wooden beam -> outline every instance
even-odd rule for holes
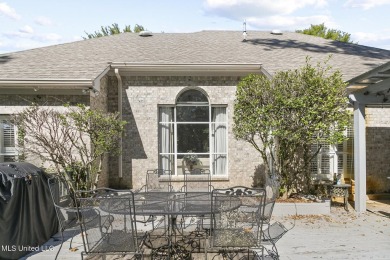
[[[367,87],[359,89],[352,93],[356,94],[359,93],[363,93],[367,91],[371,93],[376,93],[382,91],[386,92],[390,90],[390,76],[389,74],[389,78],[386,79],[378,83],[369,85]]]
[[[365,94],[364,91],[362,94],[361,92],[359,93],[354,92],[352,93],[356,100],[357,101],[362,104],[371,105],[390,105],[390,94],[389,92],[387,96],[381,95],[377,95],[379,94],[368,92],[370,93]],[[385,97],[388,99],[387,101],[385,98]]]

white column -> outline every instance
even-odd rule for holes
[[[366,142],[365,119],[365,106],[357,101],[355,101],[354,104],[354,167],[355,189],[355,208],[356,212],[361,213],[366,212]]]

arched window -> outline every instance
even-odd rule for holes
[[[227,175],[227,127],[226,106],[210,106],[207,96],[199,90],[190,89],[179,94],[175,106],[161,106],[159,109],[159,168],[168,169],[177,175],[181,175],[185,169],[202,168],[206,168],[210,170],[213,175]]]

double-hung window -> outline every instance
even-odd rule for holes
[[[210,105],[208,99],[204,93],[198,90],[190,89],[180,94],[174,106],[159,106],[159,167],[167,170],[171,170],[177,175],[183,174],[183,171],[192,167],[210,169],[212,175],[227,175],[227,123],[226,106],[218,106]],[[189,165],[187,158],[191,158],[193,164]]]
[[[16,127],[12,123],[9,117],[10,116],[0,116],[0,162],[10,162],[15,161],[17,160],[16,137]]]

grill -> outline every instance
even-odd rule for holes
[[[2,221],[0,223],[0,245],[9,250],[0,250],[0,259],[17,259],[29,253],[28,248],[33,250],[48,241],[51,236],[58,232],[58,224],[52,200],[47,185],[47,174],[41,169],[30,163],[18,162],[11,162],[9,163],[0,163],[0,218]]]

